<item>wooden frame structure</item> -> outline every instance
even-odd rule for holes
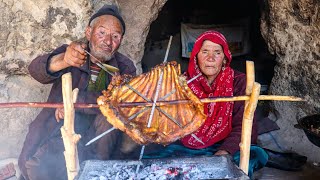
[[[76,104],[78,89],[72,90],[72,80],[71,73],[67,73],[62,76],[62,84],[63,104],[59,104],[34,102],[23,103],[19,102],[15,103],[0,103],[0,108],[29,107],[56,108],[60,108],[64,107],[64,124],[61,130],[64,145],[65,149],[64,153],[66,164],[68,180],[72,180],[77,176],[79,169],[79,162],[78,157],[77,144],[81,137],[80,135],[75,133],[74,129],[75,107],[80,108],[97,108],[98,104]],[[246,95],[242,96],[210,99],[210,98],[201,99],[201,103],[234,101],[245,101],[245,106],[242,125],[240,148],[240,168],[248,175],[249,160],[250,156],[251,134],[254,114],[257,106],[258,100],[270,100],[293,101],[303,101],[303,99],[291,96],[260,95],[260,84],[255,81],[254,63],[251,61],[246,61],[246,72],[247,78]],[[167,103],[184,103],[184,100],[177,102],[153,102],[152,105],[160,106]],[[141,103],[132,103],[129,106],[150,106],[150,103]],[[126,104],[122,104],[123,106],[127,106]]]
[[[280,100],[297,101],[301,101],[302,99],[293,97],[279,96],[263,96],[259,98],[260,94],[260,89],[261,85],[255,81],[255,77],[254,64],[251,60],[246,62],[247,80],[246,93],[245,108],[243,117],[241,138],[240,149],[240,163],[239,167],[248,175],[248,171],[250,154],[251,136],[254,113],[256,109],[257,105],[259,99],[266,100]],[[65,74],[62,78],[63,97],[65,113],[65,119],[64,126],[60,129],[63,133],[63,139],[65,146],[65,156],[68,175],[68,180],[73,180],[77,174],[79,169],[79,164],[77,156],[75,153],[77,152],[76,145],[80,138],[80,135],[76,135],[74,132],[74,108],[72,103],[71,78],[71,74]],[[215,100],[215,102],[220,101],[233,101],[233,99],[228,99],[224,100],[223,98],[220,100]]]

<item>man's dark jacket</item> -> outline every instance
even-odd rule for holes
[[[78,94],[77,103],[96,103],[97,98],[101,95],[101,92],[88,92],[87,89],[90,78],[90,63],[89,56],[85,64],[81,68],[70,67],[52,74],[48,72],[48,63],[52,56],[65,52],[67,45],[63,45],[52,52],[52,53],[40,56],[33,60],[29,66],[29,70],[30,74],[34,79],[43,84],[53,84],[47,102],[58,103],[63,103],[62,92],[62,84],[61,77],[64,73],[71,72],[72,76],[72,87],[80,89]],[[25,165],[27,160],[32,157],[39,147],[55,133],[54,131],[59,131],[61,125],[55,119],[55,109],[44,108],[29,126],[29,130],[24,143],[22,151],[19,157],[19,166],[24,176],[26,175],[26,170]],[[75,127],[75,131],[83,136],[95,117],[100,111],[97,109],[76,109]],[[120,53],[116,52],[108,63],[110,65],[119,68],[121,74],[125,74],[136,75],[136,69],[132,61]],[[112,77],[108,74],[106,85],[108,85]]]

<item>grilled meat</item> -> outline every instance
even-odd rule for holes
[[[189,88],[183,75],[180,74],[180,68],[175,61],[170,63],[158,65],[149,72],[140,75],[136,77],[132,77],[128,75],[121,75],[114,76],[107,90],[103,92],[103,96],[100,96],[97,101],[103,114],[110,123],[115,127],[126,133],[135,141],[140,144],[157,143],[166,145],[179,139],[197,130],[202,125],[206,118],[203,112],[203,105],[200,101]],[[150,128],[148,124],[151,112],[153,100],[154,100],[161,71],[163,71],[163,79],[158,94],[157,102],[172,101],[184,101],[184,103],[179,103],[171,104],[167,103],[157,104],[150,123]],[[131,103],[144,103],[141,105],[127,106],[122,105]]]

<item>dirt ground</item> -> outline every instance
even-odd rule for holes
[[[255,180],[285,180],[283,179],[290,180],[319,180],[320,178],[320,164],[317,166],[313,165],[313,163],[307,163],[303,168],[301,171],[285,171],[277,169],[265,167],[259,170],[254,173],[253,178]]]

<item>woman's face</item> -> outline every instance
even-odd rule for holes
[[[197,55],[197,59],[198,65],[202,73],[207,77],[209,84],[211,84],[217,76],[221,70],[224,62],[225,56],[223,52],[222,46],[211,41],[207,40],[205,40],[202,45],[201,49]]]

